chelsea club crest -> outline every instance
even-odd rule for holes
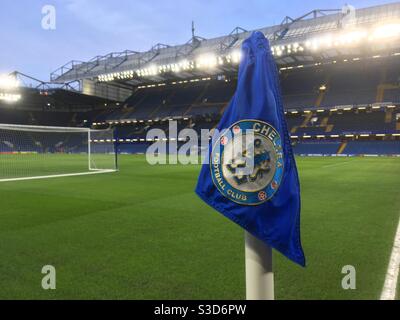
[[[210,163],[211,175],[214,183],[220,193],[230,200],[243,205],[257,205],[265,202],[271,199],[280,186],[284,170],[284,163],[281,138],[277,130],[269,124],[265,122],[257,120],[243,120],[233,124],[229,129],[223,132],[218,140],[214,143],[211,154]]]

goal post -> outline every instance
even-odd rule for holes
[[[110,129],[96,130],[90,129],[92,130],[88,130],[88,167],[90,171],[118,170],[117,153],[115,132],[114,129]]]
[[[36,179],[113,172],[117,171],[117,157],[116,142],[113,129],[95,130],[87,128],[39,126],[8,124],[0,124],[0,182]]]

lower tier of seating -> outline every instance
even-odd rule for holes
[[[356,154],[356,155],[360,154],[383,155],[400,155],[400,140],[396,140],[392,141],[349,141],[343,153],[348,154]]]
[[[349,141],[335,141],[331,142],[321,141],[310,141],[312,142],[305,141],[295,142],[293,147],[295,154],[300,155],[400,155],[400,140],[351,140]]]
[[[334,141],[332,142],[302,142],[294,143],[293,148],[295,154],[336,154],[341,144],[342,143],[338,141]]]
[[[293,148],[295,155],[340,155],[344,156],[349,155],[400,155],[400,140],[370,140],[366,141],[293,141]],[[123,142],[118,144],[118,152],[122,154],[145,154],[147,149],[151,144],[151,142],[132,142]],[[165,149],[168,154],[168,145]],[[200,151],[200,145],[198,149]]]

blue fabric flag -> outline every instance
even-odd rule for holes
[[[216,129],[217,129],[209,148],[209,163],[203,164],[199,177],[196,192],[205,202],[261,240],[277,250],[296,263],[305,266],[305,259],[300,240],[300,189],[298,175],[284,115],[277,69],[267,40],[261,32],[255,32],[242,43],[242,54],[236,91]],[[240,169],[246,165],[247,148],[252,149],[252,171],[243,173]],[[237,141],[242,141],[244,151],[237,155],[232,151]],[[249,131],[253,133],[251,147],[244,138]]]

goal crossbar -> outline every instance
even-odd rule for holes
[[[8,124],[0,123],[0,129],[12,130],[17,131],[21,131],[42,132],[96,132],[100,132],[104,130],[102,130],[95,129],[80,127],[72,127],[50,126],[44,126],[28,125],[12,124]]]

